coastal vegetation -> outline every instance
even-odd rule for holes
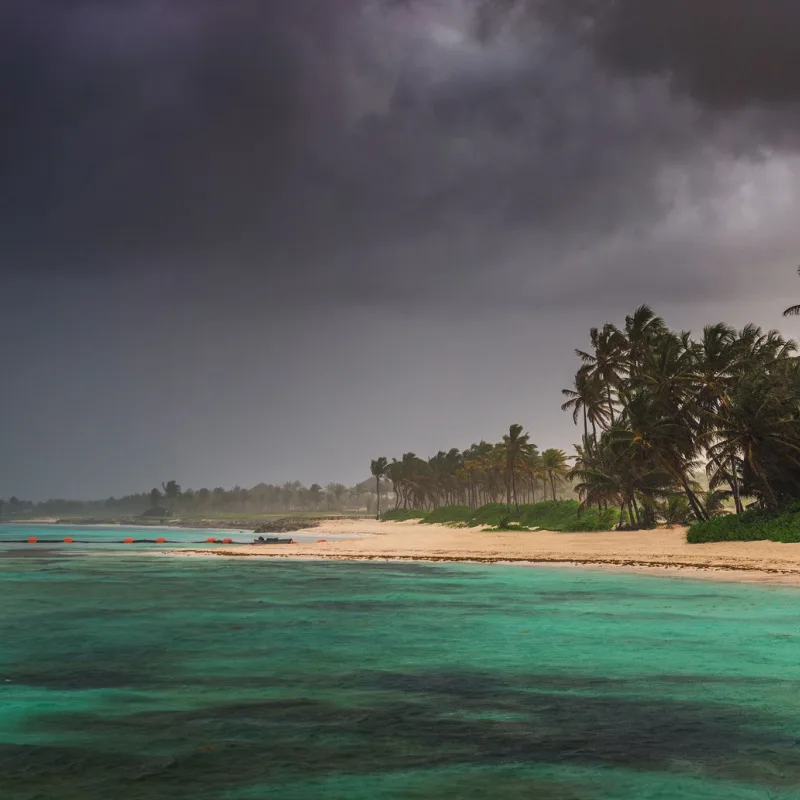
[[[738,515],[723,516],[707,521],[695,524],[688,530],[687,539],[690,543],[699,543],[723,541],[757,541],[768,540],[786,543],[800,543],[800,503],[796,503],[777,513],[768,509],[752,509]]]
[[[12,497],[8,502],[0,503],[0,517],[11,520],[39,517],[90,518],[94,520],[129,519],[141,517],[152,519],[166,518],[201,519],[257,519],[261,517],[356,515],[376,512],[376,487],[385,493],[389,488],[385,481],[368,480],[349,487],[341,483],[331,483],[324,487],[316,483],[308,487],[297,481],[276,485],[261,483],[249,489],[236,486],[232,489],[215,488],[183,489],[176,480],[167,481],[147,492],[93,501],[54,499],[36,503]]]
[[[800,375],[795,342],[751,324],[738,331],[722,323],[706,326],[699,336],[672,330],[648,306],[641,306],[618,327],[611,323],[590,330],[590,348],[576,351],[580,364],[562,405],[579,428],[582,437],[571,458],[562,450],[539,451],[521,425],[513,424],[499,442],[474,444],[466,450],[441,451],[427,460],[409,452],[387,464],[384,471],[393,489],[396,507],[383,518],[410,518],[451,523],[546,527],[551,530],[595,530],[597,525],[642,529],[662,524],[696,524],[692,538],[752,536],[751,519],[764,534],[772,519],[780,537],[787,523],[785,509],[800,499]],[[577,495],[573,518],[564,523],[536,510],[539,500],[557,501],[558,491],[564,500]],[[736,521],[721,519],[732,512]],[[477,523],[484,511],[489,519]],[[794,306],[786,314],[800,313]]]
[[[490,503],[475,509],[464,506],[442,506],[429,510],[400,508],[389,511],[382,515],[382,519],[395,521],[416,520],[425,523],[489,528],[499,530],[525,530],[540,529],[561,532],[601,531],[611,529],[619,520],[617,508],[581,510],[578,500],[548,500],[532,504],[523,504],[509,512],[506,503]]]
[[[616,324],[590,329],[588,349],[575,351],[580,362],[571,386],[563,391],[563,410],[571,414],[581,436],[572,456],[557,448],[540,450],[521,424],[512,424],[497,442],[480,441],[464,449],[441,450],[427,459],[408,451],[397,458],[373,458],[368,479],[350,488],[341,483],[303,485],[298,481],[275,485],[262,483],[250,488],[184,490],[176,480],[166,481],[146,492],[98,501],[49,500],[38,504],[13,497],[0,505],[0,516],[10,520],[39,516],[191,520],[374,514],[383,519],[415,518],[426,522],[558,530],[641,529],[663,524],[693,525],[689,541],[762,537],[789,542],[800,497],[800,369],[795,342],[751,324],[738,331],[722,323],[706,326],[699,335],[672,330],[646,305]],[[800,313],[794,305],[784,311],[788,315]]]
[[[554,501],[562,497],[575,498],[565,480],[569,470],[567,456],[563,450],[550,449],[540,453],[520,424],[513,424],[498,443],[481,441],[460,452],[456,447],[423,460],[411,451],[386,464],[385,473],[394,495],[395,509],[432,511],[441,507],[462,506],[473,510],[489,504],[496,504],[504,499],[506,512],[518,511],[522,503],[531,503],[549,498]]]
[[[729,499],[733,513],[741,515],[748,503],[773,516],[800,496],[800,370],[795,356],[796,344],[777,333],[749,325],[739,331],[721,323],[705,327],[699,337],[671,330],[646,305],[640,308],[619,328],[611,324],[590,330],[590,350],[576,352],[581,362],[563,408],[571,411],[583,434],[570,475],[583,507],[619,507],[623,525],[649,528],[667,513],[683,505],[692,521],[709,523],[721,512],[720,499]],[[694,476],[704,469],[710,492],[704,492]]]

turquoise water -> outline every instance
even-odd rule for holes
[[[207,538],[213,537],[218,539],[229,538],[235,543],[251,544],[255,536],[251,529],[247,531],[226,529],[194,529],[171,527],[89,526],[22,524],[0,524],[0,545],[26,541],[30,537],[38,538],[40,548],[52,547],[55,541],[59,550],[76,549],[64,546],[63,539],[72,538],[76,540],[76,545],[82,548],[93,545],[107,547],[114,544],[121,544],[124,538],[129,537],[135,540],[133,545],[126,545],[124,549],[153,549],[161,546],[152,543],[156,538],[165,537],[170,545],[200,547],[205,547]],[[283,538],[292,538],[298,542],[316,542],[322,534],[310,533],[262,534],[266,536],[279,536]],[[352,536],[325,534],[324,539],[331,540],[356,538]],[[141,540],[151,540],[148,545]]]
[[[537,800],[800,799],[800,591],[779,587],[758,587],[585,571],[494,566],[219,560],[69,554],[7,546],[0,549],[0,799],[206,799],[533,798]]]

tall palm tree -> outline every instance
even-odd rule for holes
[[[800,304],[794,305],[786,309],[783,313],[784,316],[795,316],[800,315]],[[800,268],[798,268],[798,273],[800,276]]]
[[[594,352],[575,350],[576,354],[583,361],[589,378],[596,381],[602,388],[608,413],[608,419],[612,425],[615,420],[614,392],[620,384],[622,374],[625,368],[628,350],[627,339],[613,324],[606,324],[602,329],[592,328],[590,332],[590,341]]]
[[[659,317],[646,305],[642,305],[631,315],[626,317],[624,335],[627,341],[627,369],[629,378],[635,378],[640,371],[643,365],[648,352],[657,338],[667,331],[663,319]]]
[[[376,519],[380,519],[380,480],[386,475],[388,467],[388,462],[385,457],[381,457],[370,462],[371,473],[376,479],[377,511]]]
[[[603,427],[609,416],[609,410],[600,380],[590,364],[583,364],[575,376],[572,389],[562,389],[562,395],[568,398],[561,406],[562,411],[571,410],[574,424],[576,425],[581,414],[583,419],[584,436],[588,436],[588,426],[591,425],[593,437],[597,438],[597,426]]]
[[[561,482],[563,478],[567,476],[569,472],[566,453],[560,449],[555,449],[551,448],[543,451],[541,455],[541,460],[544,471],[547,476],[550,483],[552,494],[552,499],[556,501],[556,482]]]
[[[507,496],[507,508],[510,513],[512,494],[517,512],[519,511],[519,506],[516,488],[516,476],[522,464],[532,452],[532,446],[529,442],[529,434],[524,434],[522,425],[512,424],[509,429],[509,433],[502,437],[501,451],[505,465]]]

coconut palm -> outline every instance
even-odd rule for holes
[[[560,449],[555,449],[551,448],[543,451],[541,455],[542,468],[550,483],[552,494],[552,499],[556,501],[556,483],[560,483],[569,474],[568,459],[566,453]]]
[[[380,480],[387,474],[388,462],[385,457],[381,457],[371,461],[370,467],[372,476],[374,476],[376,480],[377,507],[376,518],[380,520]]]
[[[608,410],[608,420],[612,425],[615,418],[614,393],[620,384],[622,374],[625,369],[628,350],[627,342],[623,334],[614,326],[607,323],[602,329],[594,328],[590,329],[590,339],[594,352],[589,352],[578,350],[574,351],[585,365],[589,379],[597,382],[602,389],[606,406]]]
[[[749,325],[738,333],[724,324],[706,326],[699,341],[686,332],[672,332],[645,306],[626,319],[623,332],[608,324],[590,332],[594,353],[577,352],[582,363],[564,410],[571,410],[577,425],[581,409],[588,406],[584,381],[586,372],[601,383],[609,413],[599,441],[593,444],[584,425],[584,439],[573,474],[584,503],[620,501],[623,514],[627,510],[632,520],[645,521],[658,508],[667,513],[657,498],[682,494],[696,519],[704,520],[719,511],[720,498],[732,496],[737,512],[743,511],[742,495],[754,496],[762,506],[775,506],[792,497],[800,497],[800,368],[794,356],[795,344],[777,333]],[[712,493],[701,492],[693,476],[704,465]]]
[[[597,427],[604,427],[606,422],[609,418],[609,410],[603,386],[596,373],[589,364],[584,364],[576,374],[572,388],[562,390],[562,395],[568,398],[562,405],[560,409],[571,411],[574,424],[582,416],[583,421],[584,437],[588,436],[588,426],[591,425],[593,437],[597,438]]]
[[[533,446],[529,442],[529,434],[523,433],[523,426],[518,424],[512,424],[509,429],[509,433],[502,437],[501,452],[505,467],[505,471],[507,495],[507,508],[510,513],[512,496],[518,513],[519,507],[516,485],[516,478],[526,460],[532,453]]]

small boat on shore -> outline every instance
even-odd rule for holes
[[[254,539],[254,544],[290,544],[294,543],[294,540],[290,538],[283,538],[273,537],[265,538],[260,536]]]

